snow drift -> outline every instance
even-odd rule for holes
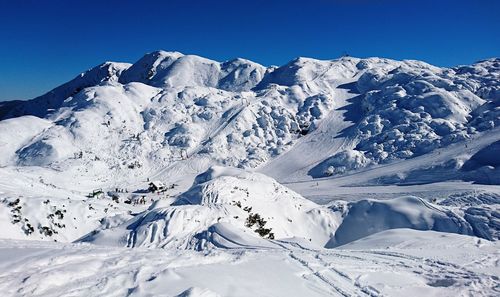
[[[419,230],[429,230],[470,235],[474,234],[470,225],[462,218],[455,214],[451,211],[437,207],[416,197],[405,197],[385,201],[365,200],[349,203],[344,217],[333,238],[326,245],[326,247],[333,248],[384,230],[399,228],[409,228]]]

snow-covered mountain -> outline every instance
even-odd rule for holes
[[[441,257],[443,253],[422,253],[425,243],[416,246],[412,236],[447,250],[447,242],[464,244],[469,252],[483,255],[484,241],[488,249],[496,250],[500,231],[500,59],[494,58],[467,66],[440,68],[418,61],[344,57],[326,61],[299,57],[280,67],[266,67],[242,58],[221,62],[177,52],[159,51],[147,54],[134,64],[107,62],[89,70],[44,95],[28,101],[0,102],[0,236],[9,254],[25,240],[60,241],[62,245],[37,244],[47,250],[65,248],[100,256],[94,267],[106,266],[100,262],[116,262],[115,256],[102,256],[104,250],[120,251],[124,247],[138,249],[128,257],[147,257],[140,248],[175,250],[182,259],[198,259],[198,251],[210,255],[207,260],[224,274],[251,250],[249,271],[255,271],[255,259],[265,254],[270,263],[290,261],[294,264],[276,265],[276,271],[291,278],[302,270],[305,287],[296,289],[295,295],[418,295],[424,292],[453,295],[465,292],[469,278],[475,287],[467,292],[491,294],[498,286],[498,268],[493,264],[498,255],[490,255],[486,267],[472,266],[461,279],[451,282],[431,273],[438,268],[450,274],[470,259],[468,255],[444,264],[429,262],[412,272],[420,257]],[[389,248],[404,254],[396,272],[404,271],[409,277],[393,284],[390,277],[366,276],[362,270],[353,267],[355,257],[385,269],[397,261],[379,245],[386,240]],[[181,296],[209,296],[228,295],[228,287],[207,284],[187,269],[185,277],[199,286],[182,284],[167,292]],[[0,274],[0,281],[27,294],[57,295],[58,290],[51,291],[36,284],[15,283],[16,279]],[[136,289],[157,278],[173,281],[179,276],[162,276],[155,264],[152,271],[132,281]],[[328,261],[344,259],[347,266],[333,269]],[[149,191],[147,184],[166,185],[160,192]],[[417,287],[406,291],[399,285],[409,283],[416,279]],[[244,282],[251,292],[262,292],[250,282]],[[107,285],[88,277],[89,286]],[[60,261],[75,254],[64,252]],[[167,258],[168,265],[181,265]],[[31,269],[30,262],[23,262],[26,269]],[[454,285],[456,290],[442,291]],[[120,268],[118,274],[130,273]]]
[[[453,143],[467,141],[480,132],[493,131],[499,122],[498,105],[500,60],[492,59],[469,66],[449,69],[438,68],[418,61],[397,61],[374,58],[367,59],[347,58],[329,61],[299,58],[281,67],[266,68],[250,61],[239,59],[221,63],[195,56],[161,51],[146,55],[133,65],[109,62],[98,66],[42,96],[26,102],[4,102],[0,114],[4,131],[8,131],[19,121],[41,121],[28,115],[44,119],[44,123],[23,124],[18,136],[29,139],[12,146],[10,139],[4,139],[2,148],[11,152],[3,156],[2,165],[39,165],[65,168],[102,166],[114,171],[126,171],[135,164],[132,174],[141,176],[170,165],[183,154],[196,158],[209,158],[211,163],[247,168],[263,167],[278,156],[280,164],[295,161],[295,154],[306,152],[314,156],[305,156],[298,166],[270,174],[276,177],[296,174],[317,177],[341,174],[364,167],[422,155]],[[305,138],[316,142],[322,149],[303,149]],[[73,155],[81,153],[83,158],[75,160]],[[33,131],[30,126],[45,127]]]

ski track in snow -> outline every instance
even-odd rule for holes
[[[229,277],[224,271],[226,264],[234,266],[250,264],[258,259],[281,259],[282,263],[290,263],[295,271],[303,271],[296,276],[302,279],[304,288],[313,288],[317,296],[386,296],[386,291],[402,289],[397,285],[381,286],[375,279],[369,280],[380,272],[395,276],[400,274],[412,276],[415,288],[427,284],[430,290],[442,296],[453,296],[457,293],[478,296],[490,296],[498,292],[499,280],[495,275],[472,271],[464,266],[441,260],[413,256],[403,251],[367,250],[352,250],[318,251],[298,248],[285,243],[281,244],[283,249],[215,251],[204,256],[195,252],[164,251],[160,250],[136,249],[129,250],[77,245],[76,246],[45,243],[34,243],[30,245],[1,242],[0,249],[11,248],[22,254],[26,248],[29,255],[10,262],[1,261],[0,286],[4,296],[70,296],[76,295],[109,296],[137,296],[161,293],[169,295],[179,293],[186,289],[186,281],[176,276],[183,271],[194,273],[204,266],[213,271],[220,271],[212,279],[219,281],[211,285],[210,290],[223,292],[229,284],[223,280]],[[259,286],[249,287],[246,282],[252,281],[252,277],[248,280],[238,279],[239,284],[250,289],[246,291],[239,291],[235,296],[251,296],[259,292]],[[199,279],[190,286],[200,286]],[[282,295],[276,290],[276,296]],[[279,285],[273,289],[278,290]]]

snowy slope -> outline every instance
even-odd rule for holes
[[[488,196],[488,203],[474,203],[473,199],[464,200],[474,204],[475,208],[457,208],[467,203],[451,204],[445,200],[438,205],[426,201],[420,198],[411,196],[386,200],[365,199],[348,203],[338,201],[326,206],[320,206],[261,174],[231,168],[213,167],[206,172],[196,177],[193,186],[174,200],[158,200],[145,212],[119,225],[105,226],[83,237],[79,241],[103,245],[158,248],[174,248],[204,250],[213,248],[260,247],[277,248],[281,242],[294,242],[317,248],[332,248],[346,244],[369,235],[390,229],[406,228],[472,235],[495,241],[498,237],[497,218],[500,195]]]
[[[491,131],[497,124],[498,59],[492,59],[469,66],[449,69],[436,67],[417,61],[398,61],[374,58],[365,59],[349,58],[327,61],[299,58],[281,67],[267,68],[247,60],[237,59],[221,63],[196,56],[172,52],[157,51],[146,55],[134,64],[106,63],[88,71],[73,80],[41,97],[25,102],[6,102],[0,117],[4,119],[26,115],[36,115],[53,123],[52,127],[33,135],[32,142],[13,144],[7,157],[10,163],[74,170],[79,167],[100,167],[90,171],[98,179],[106,179],[106,166],[119,180],[124,176],[144,177],[148,175],[169,178],[169,168],[177,168],[176,176],[183,174],[191,177],[216,164],[248,168],[262,167],[262,172],[283,181],[338,175],[376,165],[426,154],[438,148],[470,139],[480,131]],[[194,164],[182,165],[185,156],[195,160]],[[73,160],[80,152],[84,153],[81,160]]]
[[[290,245],[279,249],[255,249],[215,250],[204,253],[185,251],[134,248],[130,249],[103,247],[81,244],[65,244],[42,242],[0,241],[0,288],[5,296],[152,296],[372,296],[495,296],[498,289],[498,244],[485,241],[472,237],[428,231],[424,232],[405,229],[400,229],[377,234],[335,250],[309,250]]]
[[[51,112],[61,107],[62,104],[65,99],[78,93],[85,88],[95,86],[104,83],[118,80],[121,73],[131,65],[127,63],[122,63],[106,62],[81,74],[72,80],[56,88],[41,96],[29,101],[0,102],[0,119],[4,119],[22,116],[23,115],[32,115],[40,117],[44,117]]]
[[[2,152],[0,161],[5,177],[19,174],[38,183],[37,176],[57,189],[75,191],[81,201],[88,192],[102,188],[106,193],[118,188],[127,189],[139,196],[146,187],[147,179],[158,179],[179,185],[168,194],[177,195],[188,190],[194,178],[213,165],[253,168],[287,185],[310,199],[331,199],[347,185],[405,184],[428,183],[458,179],[496,184],[495,142],[500,140],[495,116],[498,84],[498,59],[491,59],[472,65],[448,69],[435,67],[419,61],[398,61],[376,58],[362,59],[346,57],[329,61],[298,58],[280,67],[267,68],[247,60],[237,59],[221,63],[196,56],[172,52],[157,51],[146,55],[134,64],[105,63],[82,74],[73,80],[41,97],[22,103],[4,103],[16,105],[2,114],[0,141]],[[15,199],[22,191],[12,189],[3,193],[5,199]],[[196,232],[206,231],[210,227],[208,222]],[[307,230],[292,234],[306,238]],[[204,192],[194,186],[194,191]]]
[[[251,173],[238,169],[230,169],[219,167],[213,167],[197,177],[194,185],[186,192],[179,196],[171,204],[167,201],[158,201],[150,210],[115,228],[94,232],[83,238],[82,241],[108,245],[115,239],[114,245],[134,247],[140,246],[168,248],[187,248],[200,250],[212,247],[251,246],[276,246],[272,243],[261,239],[291,240],[308,241],[312,244],[321,247],[327,243],[338,225],[338,215],[325,207],[321,207],[282,186],[272,179],[257,173]]]

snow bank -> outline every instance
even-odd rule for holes
[[[466,172],[465,180],[470,180],[486,184],[500,184],[500,141],[497,141],[480,150],[472,156],[465,162],[461,168],[461,170]]]
[[[477,247],[478,241],[485,245],[493,245],[495,244],[472,236],[466,236],[461,234],[445,233],[426,230],[427,231],[419,230],[400,228],[388,230],[373,234],[358,240],[351,242],[340,247],[337,249],[355,250],[378,249],[391,249],[432,250],[436,252],[440,250],[445,253],[449,253],[450,248],[456,249],[457,254],[461,248],[469,249]]]
[[[474,233],[470,225],[462,218],[450,211],[432,205],[416,197],[406,197],[389,200],[363,200],[347,204],[346,212],[342,222],[336,231],[334,236],[325,246],[329,248],[337,247],[372,234],[389,229],[402,228],[408,228],[420,230],[433,230],[435,231],[473,235]]]

